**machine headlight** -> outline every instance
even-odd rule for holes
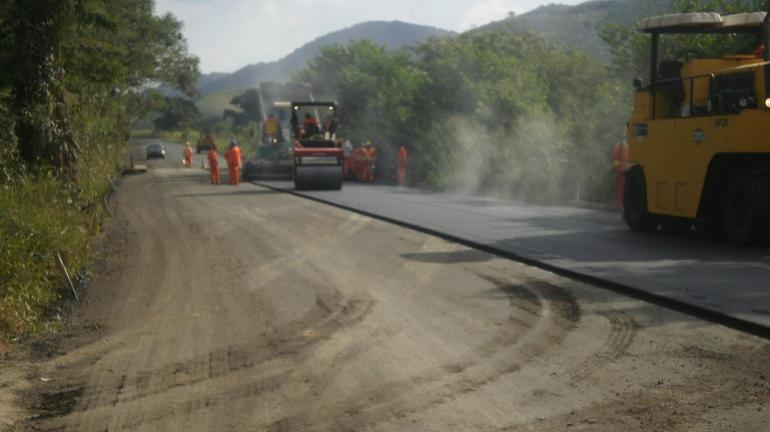
[[[770,98],[767,98],[765,102],[766,107],[769,108],[770,108]]]
[[[746,108],[748,105],[748,100],[745,98],[741,98],[739,101],[739,106],[742,108]]]

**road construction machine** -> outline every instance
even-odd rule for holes
[[[694,229],[703,231],[725,233],[733,243],[744,244],[767,240],[770,234],[770,14],[763,11],[722,16],[718,13],[690,13],[666,15],[645,19],[639,23],[639,29],[651,37],[649,80],[645,83],[640,79],[633,80],[636,88],[633,114],[628,126],[629,161],[627,165],[624,204],[625,221],[632,230],[654,229],[658,227],[680,231]],[[709,58],[693,50],[687,50],[675,57],[659,61],[662,45],[670,35],[675,35],[676,41],[689,40],[685,35],[709,35],[714,38],[723,37],[725,42],[750,41],[752,48],[719,58]]]
[[[265,118],[262,125],[262,136],[256,150],[256,158],[246,161],[242,169],[242,177],[244,181],[266,179],[291,179],[293,171],[292,148],[288,126],[291,113],[291,102],[274,101],[270,113]]]
[[[341,140],[337,138],[338,117],[337,112],[338,108],[336,102],[325,102],[305,101],[305,102],[291,102],[291,118],[293,153],[293,175],[295,188],[299,190],[316,189],[325,189],[338,190],[342,189],[344,154]]]

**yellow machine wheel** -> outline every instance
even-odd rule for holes
[[[770,235],[770,188],[770,177],[766,174],[755,176],[750,176],[744,172],[736,172],[728,183],[725,204],[725,220],[728,238],[731,243],[738,245],[752,244],[766,241]]]

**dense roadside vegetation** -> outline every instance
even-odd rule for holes
[[[68,287],[57,257],[62,257],[74,277],[82,277],[87,270],[92,237],[98,232],[103,216],[102,200],[127,159],[129,132],[133,123],[152,109],[168,102],[158,94],[146,90],[161,82],[186,94],[193,94],[198,74],[197,59],[188,55],[180,24],[173,16],[154,17],[152,0],[117,2],[105,0],[9,0],[0,2],[0,59],[0,250],[0,334],[9,337],[46,328],[46,318]]]
[[[614,141],[620,138],[630,94],[608,68],[585,55],[539,37],[517,35],[503,31],[467,33],[455,38],[434,39],[407,51],[391,52],[365,41],[326,48],[297,79],[309,82],[321,97],[336,97],[342,106],[343,124],[346,135],[356,141],[371,140],[377,145],[382,174],[386,176],[398,144],[405,144],[411,153],[411,182],[437,188],[455,188],[471,192],[486,191],[549,199],[583,197],[601,201],[611,189],[607,155]]]

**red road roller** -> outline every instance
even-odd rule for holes
[[[296,190],[338,190],[342,189],[344,154],[341,140],[336,137],[337,123],[337,104],[333,102],[292,102],[291,122],[293,138],[293,177]]]

